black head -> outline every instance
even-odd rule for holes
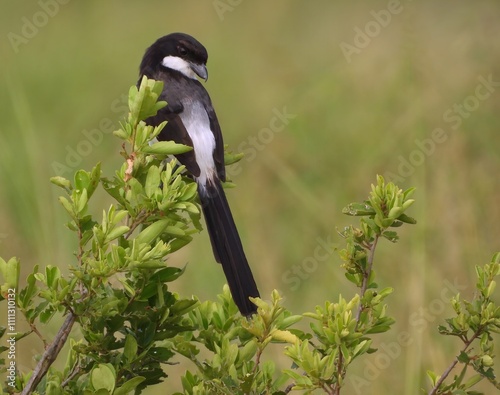
[[[204,46],[193,37],[183,33],[172,33],[159,39],[147,49],[140,65],[140,76],[145,75],[152,78],[154,74],[162,68],[166,68],[178,71],[190,78],[196,78],[195,74],[206,80],[209,77],[206,69],[206,63],[208,59],[208,54]]]

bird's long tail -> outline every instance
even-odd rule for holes
[[[212,180],[203,185],[198,184],[198,190],[203,211],[215,258],[222,265],[232,296],[242,315],[248,316],[256,312],[256,307],[249,299],[249,297],[259,297],[259,293],[249,265],[247,261],[239,235],[235,224],[223,189],[220,181],[216,178],[212,183]]]

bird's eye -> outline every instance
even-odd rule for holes
[[[187,53],[187,52],[186,48],[185,48],[181,46],[179,46],[178,49],[179,54],[182,55],[186,55]]]

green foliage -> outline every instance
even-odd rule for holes
[[[286,394],[293,391],[339,394],[345,386],[349,368],[354,361],[378,351],[372,346],[375,335],[391,330],[395,320],[387,315],[387,298],[394,292],[391,287],[380,288],[375,279],[375,252],[380,238],[397,243],[398,235],[393,228],[417,222],[405,213],[414,201],[410,198],[415,188],[403,191],[379,175],[366,202],[349,204],[342,212],[360,217],[359,226],[347,226],[340,234],[346,241],[346,247],[340,251],[346,278],[360,290],[349,300],[340,295],[337,302],[326,301],[313,311],[297,315],[286,309],[279,293],[273,290],[269,303],[256,297],[257,313],[248,319],[240,315],[227,286],[217,302],[183,298],[169,290],[169,284],[183,274],[183,270],[166,264],[167,256],[190,242],[193,234],[201,229],[195,182],[183,175],[184,168],[175,161],[165,162],[167,156],[185,152],[191,148],[168,141],[151,143],[165,125],[150,127],[143,121],[166,104],[157,101],[162,88],[161,83],[143,78],[139,89],[132,87],[129,93],[130,114],[115,135],[124,140],[122,154],[125,162],[112,178],[103,177],[99,163],[91,171],[77,170],[72,181],[58,176],[50,180],[65,193],[58,199],[69,218],[66,226],[77,237],[75,259],[65,271],[49,264],[42,271],[36,265],[18,293],[20,262],[15,257],[7,261],[0,258],[0,270],[3,280],[0,299],[9,303],[14,295],[17,309],[29,324],[30,331],[15,335],[16,342],[33,334],[39,336],[46,349],[33,372],[15,371],[15,380],[7,381],[3,391],[54,395],[65,394],[139,394],[145,388],[163,381],[174,358],[186,358],[194,366],[181,379],[183,395],[216,394]],[[438,328],[440,333],[459,338],[465,345],[448,370],[441,376],[428,372],[434,387],[430,394],[476,394],[470,389],[484,377],[499,388],[493,370],[493,335],[500,331],[500,310],[491,299],[500,269],[500,254],[496,254],[490,264],[476,268],[478,294],[471,303],[456,295],[451,302],[457,315]],[[113,198],[114,203],[97,218],[91,214],[89,203],[100,186]],[[45,325],[55,317],[65,316],[64,323],[56,336],[48,341],[43,335]],[[62,369],[51,366],[65,343],[70,344]],[[443,382],[458,362],[464,367],[449,385]],[[229,153],[226,157],[226,164],[239,161],[242,155]],[[278,368],[276,353],[287,360],[287,369]],[[297,323],[309,323],[309,331],[298,329]],[[8,365],[5,358],[0,360],[0,369],[5,372]],[[465,377],[470,366],[477,374]],[[75,323],[81,335],[70,332]],[[0,337],[5,335],[6,328],[1,327]],[[8,347],[2,346],[0,352],[7,353]]]
[[[452,318],[446,319],[446,325],[441,325],[437,328],[442,335],[458,337],[463,342],[463,347],[449,369],[441,377],[434,372],[428,370],[427,374],[433,387],[431,394],[476,394],[478,393],[469,389],[485,378],[500,390],[500,384],[494,372],[494,335],[500,333],[500,309],[491,298],[496,285],[495,278],[500,275],[500,253],[496,253],[493,257],[491,263],[484,265],[484,267],[476,266],[477,281],[476,286],[477,291],[472,301],[462,300],[459,294],[452,298],[451,303],[456,315]],[[463,365],[460,372],[448,385],[444,381],[453,368],[459,364]],[[477,373],[467,378],[466,374],[470,367]]]
[[[271,303],[267,303],[259,299],[253,299],[258,307],[258,313],[248,320],[238,314],[230,295],[229,289],[226,285],[218,303],[204,302],[189,314],[190,323],[197,329],[191,333],[185,332],[177,336],[175,348],[178,352],[193,361],[198,369],[197,373],[187,372],[182,379],[184,394],[236,394],[259,393],[279,393],[279,388],[287,378],[282,375],[276,378],[276,367],[273,361],[262,362],[261,357],[265,349],[272,343],[292,343],[297,340],[297,334],[301,331],[289,331],[288,328],[300,320],[301,316],[293,316],[281,306],[281,298],[277,292],[273,291]],[[198,359],[200,355],[207,353],[208,350],[212,358]],[[201,353],[202,348],[205,352]]]
[[[183,168],[174,161],[164,164],[163,159],[168,155],[185,152],[191,148],[169,142],[149,145],[149,141],[159,134],[164,124],[154,128],[145,124],[142,119],[153,114],[166,103],[156,102],[163,84],[144,78],[139,89],[132,87],[129,96],[130,112],[127,122],[114,134],[125,140],[122,154],[127,161],[112,179],[103,178],[99,164],[91,171],[78,170],[72,181],[56,176],[50,180],[65,192],[59,199],[69,218],[67,228],[75,233],[78,243],[75,262],[69,266],[69,274],[65,276],[59,268],[50,265],[40,272],[37,265],[28,277],[26,287],[19,291],[17,305],[32,329],[18,338],[34,333],[40,334],[39,326],[47,323],[56,315],[75,315],[82,337],[79,341],[71,339],[67,363],[62,371],[50,368],[39,387],[46,394],[75,393],[124,394],[160,382],[166,375],[162,368],[175,355],[171,344],[165,341],[192,329],[185,316],[197,303],[197,299],[183,299],[169,290],[168,283],[178,278],[184,270],[166,265],[165,259],[169,254],[190,242],[194,232],[198,232],[200,212],[196,199],[196,184],[183,176]],[[98,219],[89,214],[89,203],[100,184],[116,200]],[[14,258],[7,262],[0,260],[0,268],[6,287],[15,287],[18,282],[19,264]],[[20,391],[29,380],[28,374],[15,384]]]
[[[192,360],[197,368],[197,373],[187,372],[182,381],[185,394],[281,394],[300,389],[308,393],[317,389],[329,394],[337,393],[344,385],[348,367],[357,357],[377,351],[371,347],[372,336],[389,330],[394,320],[387,316],[384,301],[392,292],[391,287],[375,292],[377,285],[371,281],[369,290],[363,284],[374,277],[372,267],[376,241],[391,226],[401,226],[403,222],[416,223],[403,213],[414,202],[408,198],[413,190],[402,192],[393,183],[385,184],[383,177],[379,177],[368,201],[362,204],[352,204],[343,211],[348,214],[364,216],[361,221],[362,230],[350,227],[341,234],[348,240],[348,248],[341,251],[348,278],[360,278],[354,282],[361,290],[361,295],[356,295],[348,302],[341,295],[337,303],[325,301],[324,306],[317,306],[314,311],[295,316],[281,305],[281,298],[277,291],[273,292],[271,303],[266,303],[257,299],[258,313],[248,321],[234,316],[236,311],[229,299],[228,289],[222,297],[222,305],[206,302],[190,313],[191,322],[196,331],[179,335],[178,352]],[[272,343],[282,344],[284,355],[289,358],[292,368],[279,371],[272,359],[260,362]],[[291,327],[303,318],[310,320],[311,331],[307,333]],[[211,358],[197,359],[200,353],[199,345],[210,352]]]

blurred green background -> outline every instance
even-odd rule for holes
[[[125,94],[137,78],[138,66],[145,48],[161,36],[174,31],[188,32],[204,44],[209,53],[207,88],[213,100],[226,141],[232,149],[246,152],[246,158],[230,172],[237,187],[227,193],[251,264],[264,299],[278,288],[294,313],[311,310],[326,299],[337,300],[339,292],[349,299],[355,291],[343,277],[338,254],[325,244],[343,245],[336,231],[354,220],[340,213],[348,202],[364,200],[377,174],[386,174],[403,188],[417,186],[416,203],[409,212],[419,224],[401,228],[399,244],[380,243],[375,263],[380,286],[394,286],[389,312],[398,321],[393,330],[376,339],[382,351],[357,363],[350,375],[345,393],[371,394],[392,393],[416,394],[428,384],[424,373],[429,368],[441,373],[457,353],[459,342],[437,336],[436,326],[451,312],[444,300],[459,291],[468,298],[473,297],[474,265],[486,263],[499,248],[500,132],[500,5],[497,1],[298,1],[66,1],[3,1],[0,23],[0,257],[20,256],[25,276],[35,264],[65,267],[72,259],[76,241],[63,225],[66,219],[57,199],[60,191],[47,180],[56,173],[69,178],[77,168],[89,169],[99,160],[108,176],[120,165],[119,142],[111,133],[125,113]],[[171,256],[170,265],[188,265],[186,273],[174,288],[183,295],[214,299],[225,281],[222,271],[215,263],[205,231],[187,248]],[[147,394],[162,394],[179,388],[179,374],[192,367],[179,358],[180,366],[170,367],[167,382],[149,390]],[[22,354],[24,369],[34,365],[29,356],[42,350],[41,343],[35,338]],[[95,213],[109,206],[111,200],[101,192]],[[289,116],[275,121],[277,112]],[[49,336],[58,328],[55,322]],[[482,390],[493,391],[487,384]]]

